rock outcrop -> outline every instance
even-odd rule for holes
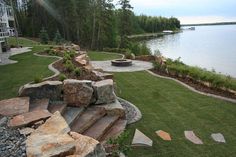
[[[92,81],[88,81],[84,80],[84,81],[68,79],[64,81],[63,89],[64,93],[64,100],[68,105],[73,106],[81,107],[82,106],[87,106],[90,104],[93,94]]]
[[[47,98],[51,100],[59,100],[61,99],[62,87],[62,82],[58,81],[46,81],[36,84],[27,84],[20,88],[19,92],[19,96],[22,97],[28,96],[29,97],[32,99],[42,99]]]
[[[96,82],[93,83],[93,87],[96,100],[95,104],[104,104],[111,103],[116,101],[116,96],[114,92],[114,83],[112,79],[106,79],[108,80],[104,80]]]

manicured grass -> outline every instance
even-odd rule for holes
[[[26,38],[20,37],[18,39],[19,45],[24,46],[33,46],[40,45],[40,43]],[[14,37],[9,37],[8,39],[7,37],[8,44],[11,45],[16,45],[17,41],[16,43],[16,38]]]
[[[48,71],[48,65],[57,59],[50,58],[38,57],[33,55],[34,52],[38,52],[42,50],[44,47],[40,46],[41,47],[35,47],[32,52],[27,53],[18,55],[11,57],[11,59],[19,61],[18,63],[9,65],[0,66],[0,100],[17,96],[18,91],[20,86],[21,86],[29,82],[34,80],[35,77],[42,76],[44,77],[49,76],[53,74],[49,69]]]
[[[184,87],[173,81],[157,78],[145,72],[136,72],[134,73],[115,73],[115,80],[117,84],[117,92],[119,96],[135,104],[141,111],[143,115],[142,120],[128,127],[128,131],[131,133],[127,142],[131,142],[135,128],[139,129],[153,140],[153,148],[145,148],[141,147],[132,150],[128,156],[131,157],[206,157],[217,157],[236,156],[236,111],[236,104],[230,103],[194,93]],[[203,141],[205,145],[195,145],[186,140],[184,136],[184,130],[193,130]],[[154,132],[158,130],[163,130],[169,132],[174,140],[170,142],[162,141]],[[211,133],[217,133],[220,132],[225,136],[227,143],[225,144],[219,144],[213,141],[210,137]]]
[[[122,55],[116,54],[107,53],[103,52],[89,51],[88,54],[91,60],[94,61],[101,61],[110,60],[122,58]]]

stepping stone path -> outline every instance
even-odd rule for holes
[[[156,134],[161,138],[166,141],[171,141],[172,140],[170,134],[164,131],[160,130],[155,132],[157,133]]]
[[[184,133],[186,138],[190,141],[195,144],[203,144],[202,140],[195,135],[193,131],[185,131]]]
[[[153,143],[153,141],[148,137],[140,131],[137,129],[136,129],[132,143],[132,146],[145,146],[152,147]]]
[[[29,110],[29,97],[20,97],[22,98],[18,97],[20,98],[14,98],[0,101],[0,115],[7,116],[13,116],[28,112]]]
[[[212,137],[214,141],[221,143],[226,143],[224,136],[220,133],[215,133],[217,134],[211,134],[211,138]]]

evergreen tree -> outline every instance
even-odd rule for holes
[[[58,29],[55,34],[54,41],[56,44],[61,44],[63,41],[63,39]]]
[[[43,44],[48,44],[49,38],[47,31],[47,29],[46,31],[44,27],[43,26],[40,32],[40,36],[39,34],[41,42]]]

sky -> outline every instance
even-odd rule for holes
[[[162,16],[169,17],[173,16],[178,18],[181,22],[181,24],[205,23],[220,22],[228,22],[235,21],[236,23],[236,0],[130,0],[131,5],[134,7],[133,11],[138,15],[140,14],[144,14],[154,16]],[[118,0],[114,0],[114,2],[116,5]]]

